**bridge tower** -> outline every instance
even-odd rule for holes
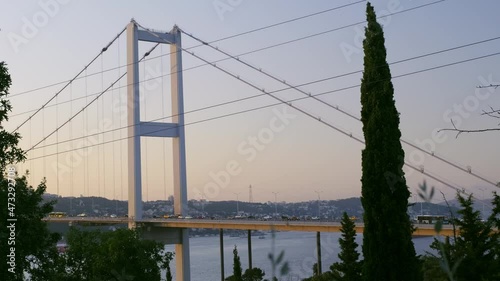
[[[174,188],[174,208],[175,214],[187,215],[187,189],[185,143],[184,122],[183,89],[181,32],[176,25],[168,34],[140,29],[133,19],[127,26],[127,109],[128,131],[128,204],[129,227],[133,228],[142,218],[142,193],[141,162],[141,137],[168,137],[173,138],[173,166]],[[155,122],[141,122],[140,117],[139,75],[138,52],[139,41],[153,42],[170,45],[170,59],[172,114],[173,123]],[[190,281],[190,275],[189,238],[187,229],[183,229],[178,232],[178,238],[175,248],[176,270],[176,280]]]

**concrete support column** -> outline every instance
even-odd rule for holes
[[[182,64],[182,56],[181,33],[176,25],[171,32],[175,39],[175,43],[170,45],[171,56],[171,86],[172,108],[172,121],[177,124],[178,136],[173,138],[173,166],[174,188],[174,209],[175,213],[184,216],[188,215],[187,194],[186,162],[185,145],[184,120]],[[190,281],[189,233],[187,228],[182,230],[181,244],[176,244],[175,248],[176,260],[176,281]]]
[[[321,247],[320,232],[318,231],[316,236],[317,248],[317,274],[320,275],[322,274],[322,270],[321,253]]]
[[[222,227],[219,231],[220,239],[220,250],[221,268],[221,281],[224,281],[225,278],[224,273],[224,254],[223,237],[223,231]]]
[[[252,269],[252,253],[251,236],[251,230],[248,230],[248,257],[249,265],[249,269]]]
[[[133,21],[127,25],[127,97],[128,149],[127,153],[128,157],[128,216],[130,220],[129,224],[129,228],[135,227],[135,221],[142,219],[142,187],[141,171],[140,118],[139,80],[138,57],[138,35],[137,26]]]

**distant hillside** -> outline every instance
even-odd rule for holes
[[[58,211],[65,212],[73,216],[84,213],[88,215],[98,216],[102,216],[108,214],[125,215],[128,211],[128,203],[125,201],[114,200],[110,200],[106,198],[98,197],[58,197],[51,195],[49,195],[44,198],[46,200],[56,200],[56,204],[54,206],[54,211]]]
[[[473,208],[481,212],[484,210],[485,216],[488,216],[491,212],[493,208],[493,206],[491,202],[492,198],[488,198],[483,200],[479,199],[473,201]],[[453,207],[458,208],[460,207],[460,204],[457,199],[451,199],[453,200],[448,200],[448,204]],[[438,204],[441,205],[446,206],[446,202],[442,202]]]
[[[188,202],[189,214],[194,217],[204,216],[213,217],[229,217],[239,215],[262,217],[267,215],[292,216],[303,218],[310,217],[319,217],[322,219],[335,220],[339,220],[344,211],[350,216],[362,217],[363,211],[360,198],[353,198],[334,200],[321,200],[318,205],[318,200],[307,201],[294,203],[278,202],[275,206],[274,202],[258,203],[254,203],[230,201],[203,201],[191,200]],[[89,216],[108,216],[112,215],[125,216],[128,211],[128,204],[126,201],[112,200],[100,197],[59,197],[51,195],[46,195],[45,200],[57,200],[53,210],[65,212],[72,216],[84,213]],[[164,200],[143,202],[144,217],[161,217],[165,215],[173,215],[173,202]],[[449,215],[449,209],[443,204],[417,203],[409,206],[408,212],[411,217],[422,214]],[[453,208],[454,213],[457,208]]]

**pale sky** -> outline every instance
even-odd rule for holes
[[[0,61],[6,61],[13,79],[12,94],[13,115],[5,127],[11,131],[28,118],[31,113],[24,113],[38,108],[63,87],[64,83],[31,92],[24,92],[71,79],[134,18],[140,25],[157,30],[168,31],[175,25],[207,42],[351,3],[357,1],[259,1],[237,0],[196,1],[12,1],[0,0]],[[253,201],[273,201],[276,191],[278,201],[300,201],[317,199],[319,190],[322,200],[360,196],[361,158],[362,145],[313,119],[283,104],[186,126],[187,147],[188,197],[198,199],[203,191],[208,200],[248,200],[248,186],[252,185]],[[494,182],[500,181],[499,164],[498,133],[464,134],[456,138],[452,132],[435,135],[438,129],[451,127],[450,118],[463,129],[498,126],[498,120],[481,116],[481,111],[500,106],[500,89],[475,89],[479,85],[500,83],[499,55],[393,79],[396,105],[401,115],[400,127],[404,140],[421,146],[464,168],[470,166],[471,170]],[[67,196],[92,195],[126,200],[126,141],[110,141],[126,137],[126,130],[118,130],[100,137],[61,143],[65,140],[127,125],[123,110],[126,91],[124,78],[115,90],[107,93],[86,111],[45,141],[45,145],[60,143],[31,151],[27,158],[38,158],[17,166],[21,170],[31,169],[31,183],[37,183],[46,175],[48,182],[48,192]],[[486,1],[449,0],[381,19],[384,29],[389,63],[500,36],[498,11],[500,2],[493,0]],[[246,55],[242,59],[292,84],[298,85],[363,69],[363,55],[361,47],[364,24],[360,24]],[[51,104],[80,99],[44,109],[18,131],[23,135],[22,147],[28,149],[75,113],[100,91],[125,71],[126,55],[126,33],[86,70],[97,75],[78,80],[60,94]],[[218,42],[213,45],[235,55],[365,21],[365,1],[300,20]],[[186,111],[261,94],[262,93],[210,66],[184,71],[184,98]],[[170,115],[170,102],[169,45],[156,49],[145,63],[140,64],[140,81],[165,75],[142,84],[143,105],[141,120],[147,121]],[[142,138],[143,200],[164,199],[173,192],[172,179],[171,139]],[[490,193],[495,187],[441,162],[404,144],[407,161],[448,182],[475,194],[479,198]],[[396,76],[496,53],[500,46],[500,39],[397,64],[391,67],[392,76]],[[313,100],[306,99],[292,103],[331,124],[362,138],[361,123]],[[270,96],[254,98],[185,115],[186,124],[276,103]],[[233,60],[227,60],[216,64],[268,91],[287,87]],[[360,94],[358,86],[317,97],[356,116],[360,115]],[[316,94],[358,85],[362,74],[355,74],[301,87],[304,91]],[[435,1],[377,0],[372,2],[379,16],[408,9]],[[409,187],[413,193],[426,176],[405,167]],[[225,56],[205,46],[191,50],[211,62]],[[204,63],[187,53],[183,53],[184,69]],[[426,180],[452,199],[454,190],[430,179]],[[304,97],[300,92],[288,90],[276,94],[286,100]],[[183,47],[198,45],[196,41],[183,34]],[[76,148],[103,141],[109,143],[82,151]],[[140,43],[140,57],[153,45]]]

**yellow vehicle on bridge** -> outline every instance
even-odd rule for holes
[[[47,215],[51,218],[58,218],[67,217],[67,213],[65,212],[51,212]]]

